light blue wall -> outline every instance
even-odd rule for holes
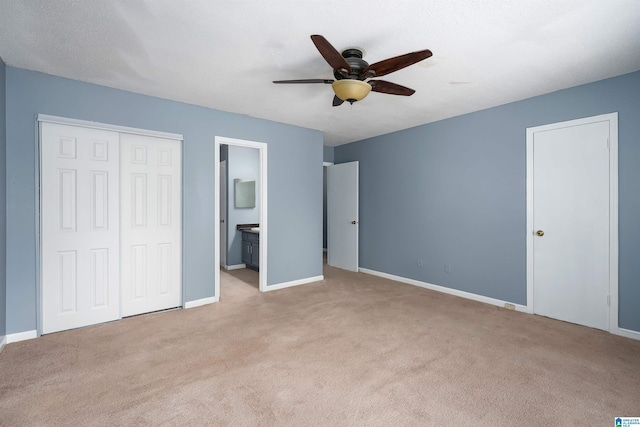
[[[619,112],[619,323],[622,328],[640,331],[640,207],[640,71],[625,75],[357,142],[335,147],[335,163],[360,160],[360,266],[375,270],[520,304],[526,304],[526,258],[525,235],[526,211],[525,186],[525,128],[612,112]],[[424,268],[417,267],[417,258],[424,259]],[[445,273],[445,264],[451,264],[451,273]]]
[[[5,77],[6,65],[0,57],[0,341],[2,341],[2,337],[6,335],[6,112]]]
[[[216,135],[268,143],[268,212],[269,216],[268,285],[322,275],[322,260],[320,254],[322,235],[320,227],[309,227],[309,224],[320,224],[322,216],[322,173],[319,165],[323,156],[323,136],[321,132],[99,86],[10,67],[6,67],[7,127],[7,333],[14,333],[36,329],[36,170],[36,117],[39,113],[182,134],[184,138],[183,158],[184,166],[183,196],[185,301],[189,301],[214,296],[214,234],[218,228],[213,215],[213,194],[217,179],[214,175],[214,139]]]
[[[323,161],[333,163],[334,161],[334,147],[330,146],[323,146]]]
[[[254,148],[234,146],[228,146],[228,162],[227,166],[228,178],[228,214],[227,218],[228,228],[228,246],[227,265],[235,265],[242,264],[242,233],[237,231],[236,226],[239,224],[260,223],[260,196],[259,191],[260,179],[259,175],[260,169],[259,150]],[[252,180],[256,181],[256,204],[254,208],[235,208],[235,179]]]

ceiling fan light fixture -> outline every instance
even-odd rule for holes
[[[363,99],[368,95],[372,88],[370,84],[359,80],[351,79],[344,79],[342,80],[338,80],[332,83],[332,87],[337,97],[344,101],[352,103]]]

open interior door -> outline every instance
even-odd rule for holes
[[[358,271],[358,258],[359,220],[358,201],[359,165],[358,161],[328,166],[327,192],[327,211],[328,233],[327,237],[328,253],[328,265],[352,271]]]

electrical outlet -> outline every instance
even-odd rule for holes
[[[418,260],[417,258],[417,266],[419,267],[423,267],[423,259],[419,258]]]
[[[444,268],[445,273],[451,273],[451,266],[450,264],[446,264],[445,263]]]
[[[515,310],[515,305],[510,303],[505,303],[504,307],[509,310]]]

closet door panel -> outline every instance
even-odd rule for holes
[[[115,320],[120,317],[119,275],[119,134],[115,132],[42,122],[40,126],[41,192],[41,279],[42,333],[50,333]]]
[[[121,269],[122,315],[128,316],[182,306],[181,261],[181,143],[175,140],[130,134],[121,134]]]

